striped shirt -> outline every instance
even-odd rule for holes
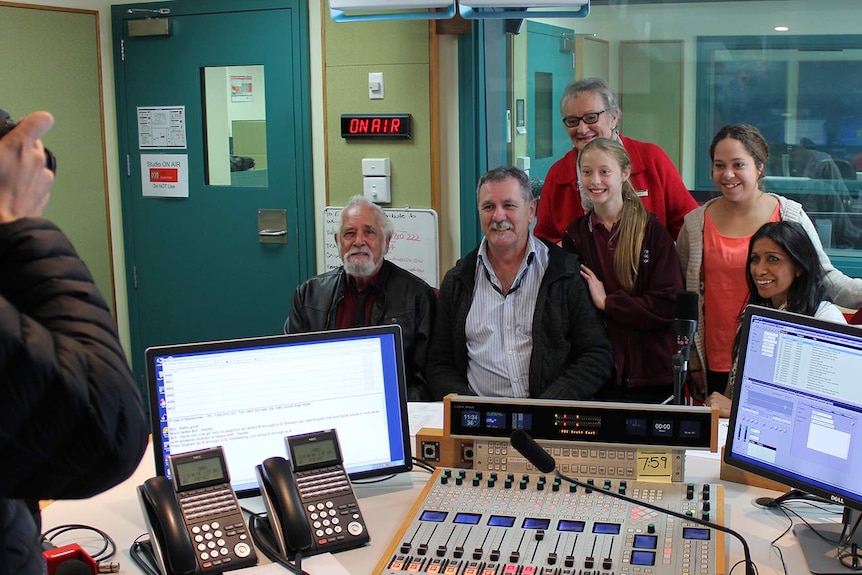
[[[530,234],[527,254],[521,263],[515,280],[507,294],[503,295],[501,285],[487,257],[487,241],[483,239],[478,252],[473,298],[466,322],[468,362],[467,377],[470,389],[481,396],[520,397],[529,397],[529,367],[533,344],[532,335],[533,318],[540,285],[549,262],[548,247]]]

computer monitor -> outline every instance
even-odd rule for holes
[[[285,436],[335,428],[342,449],[345,469],[352,479],[392,474],[412,469],[412,458],[407,417],[406,386],[400,326],[394,325],[153,347],[146,350],[146,356],[156,474],[170,476],[167,455],[221,445],[224,449],[232,483],[239,497],[258,494],[255,466],[271,456],[288,457]]]
[[[792,488],[791,494],[802,492],[818,496],[857,512],[862,509],[862,379],[862,329],[759,306],[747,306],[741,326],[737,372],[734,381],[734,394],[724,456],[727,464],[779,482]],[[794,529],[812,573],[845,573],[837,557],[841,524],[813,526],[833,541],[823,541],[808,528]]]

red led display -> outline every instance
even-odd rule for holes
[[[408,114],[341,114],[341,134],[343,138],[385,138],[408,139],[412,137],[412,116]]]

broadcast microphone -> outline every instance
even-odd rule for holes
[[[677,352],[673,355],[674,373],[674,389],[673,404],[678,405],[684,405],[683,390],[688,370],[688,365],[690,350],[694,335],[697,329],[698,313],[698,294],[692,291],[684,290],[677,293],[674,315],[674,327],[676,335]]]
[[[667,509],[642,501],[637,500],[614,492],[597,489],[595,485],[590,485],[564,475],[557,468],[555,459],[542,448],[531,436],[521,429],[512,431],[510,438],[511,445],[534,466],[543,473],[553,472],[557,478],[585,489],[594,493],[600,493],[617,499],[707,527],[727,533],[739,540],[743,548],[746,575],[756,575],[756,568],[751,559],[748,544],[740,534],[726,527]]]
[[[556,467],[555,459],[536,442],[531,436],[521,429],[516,429],[511,434],[510,439],[512,446],[532,464],[537,469],[543,473],[550,473],[555,471]]]

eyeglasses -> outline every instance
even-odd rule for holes
[[[598,121],[601,114],[607,111],[606,109],[595,113],[590,113],[581,117],[575,116],[567,116],[562,119],[563,124],[570,128],[577,127],[581,121],[588,125],[596,124]]]

